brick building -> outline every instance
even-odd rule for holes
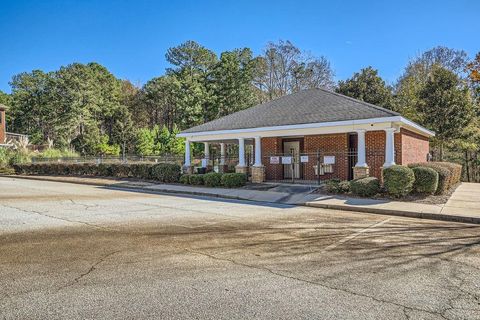
[[[338,178],[345,180],[369,175],[379,177],[382,168],[397,164],[427,161],[429,150],[429,139],[434,133],[392,111],[323,89],[310,89],[279,98],[183,131],[179,136],[186,138],[185,170],[191,170],[190,142],[201,142],[205,144],[203,165],[209,165],[210,145],[219,143],[221,152],[220,165],[227,156],[225,152],[227,144],[238,144],[238,163],[234,169],[238,172],[250,172],[254,182],[261,182],[267,180],[310,180]],[[254,162],[249,164],[246,160],[246,151],[248,144],[252,146]]]
[[[6,121],[5,114],[6,108],[5,106],[0,104],[0,144],[5,144],[6,142]]]

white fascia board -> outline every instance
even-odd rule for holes
[[[392,127],[392,123],[404,124],[414,129],[421,134],[429,136],[434,135],[434,133],[400,116],[375,118],[366,119],[342,121],[302,124],[266,127],[224,130],[187,133],[181,133],[176,136],[180,137],[184,137],[192,141],[201,141],[242,138],[252,138],[255,136],[267,137],[282,136],[299,136],[306,135],[351,132],[358,129],[373,130],[381,130],[387,128]]]
[[[435,136],[435,132],[434,132],[423,127],[414,122],[403,117],[400,117],[400,122],[414,129],[419,133],[426,136],[430,137],[431,136]]]

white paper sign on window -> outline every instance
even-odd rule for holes
[[[282,158],[282,164],[291,164],[292,162],[292,157],[290,156],[285,156],[283,157]]]
[[[335,164],[335,156],[324,156],[324,164]]]
[[[280,162],[280,157],[278,156],[271,156],[270,159],[270,164],[279,164]]]
[[[305,163],[309,162],[309,157],[308,155],[304,155],[300,157],[300,161],[303,163]]]

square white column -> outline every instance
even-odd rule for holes
[[[191,147],[190,142],[187,138],[185,141],[185,161],[184,165],[185,167],[189,167],[191,164]]]
[[[356,130],[358,139],[357,144],[358,151],[357,152],[357,162],[355,166],[358,167],[368,167],[367,163],[366,162],[366,153],[365,134],[366,130],[362,129],[358,130]]]
[[[243,167],[245,167],[245,140],[244,138],[240,138],[238,139],[239,143],[239,159],[238,166]]]
[[[208,167],[209,161],[209,144],[208,142],[204,142],[204,160],[205,160],[203,164],[202,162],[202,167]]]
[[[220,165],[225,165],[226,153],[225,143],[220,143],[221,153],[220,151],[221,155],[220,160]]]
[[[383,166],[384,167],[389,167],[393,165],[395,165],[395,154],[394,137],[394,133],[395,133],[397,129],[395,128],[388,128],[383,130],[386,132],[385,155],[385,162]]]
[[[262,167],[262,163],[261,144],[261,137],[257,136],[256,138],[255,136],[255,161],[254,166],[260,167],[261,165]]]

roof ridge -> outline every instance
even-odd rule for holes
[[[316,88],[314,89],[320,90],[324,92],[332,94],[340,97],[345,98],[352,101],[372,107],[378,110],[384,111],[396,115],[400,115],[398,112],[385,108],[369,103],[364,101],[347,96],[324,88]]]

